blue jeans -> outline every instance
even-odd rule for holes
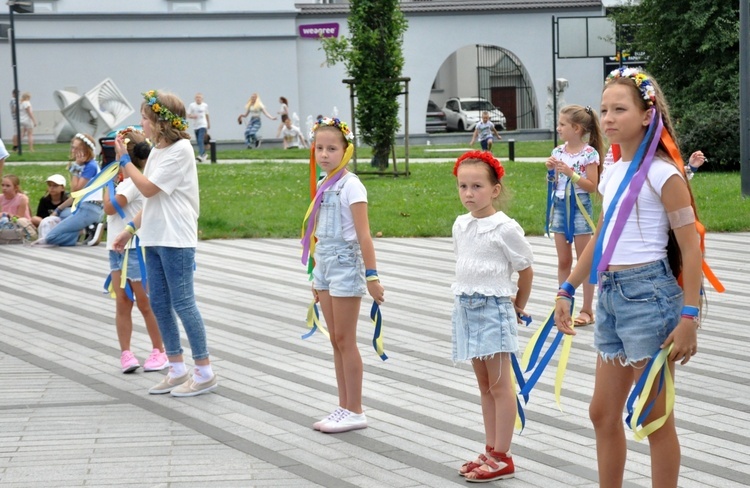
[[[45,236],[46,243],[61,246],[75,246],[78,240],[80,231],[90,225],[101,222],[104,213],[101,204],[89,202],[84,202],[79,204],[77,211],[64,219]]]
[[[683,292],[673,275],[666,258],[641,266],[618,271],[599,272],[600,291],[597,306],[597,317],[594,334],[594,345],[601,357],[608,362],[617,359],[624,365],[650,358],[659,351],[660,346],[680,322],[680,313],[683,303]]]
[[[195,248],[178,248],[155,246],[146,248],[146,265],[151,305],[159,326],[167,356],[177,356],[183,353],[180,341],[180,333],[176,318],[179,316],[185,330],[192,352],[193,360],[207,359],[209,355],[207,347],[205,326],[195,300],[193,279],[195,258]]]
[[[207,128],[199,128],[194,130],[195,132],[199,154],[201,156],[205,156],[206,153],[205,148],[205,135],[207,131]]]

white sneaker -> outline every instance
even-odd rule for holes
[[[100,243],[103,232],[104,224],[102,223],[98,223],[95,229],[92,237],[86,244],[89,246],[96,246]]]
[[[319,431],[322,425],[335,419],[342,414],[342,412],[346,410],[339,406],[335,411],[328,415],[328,416],[313,424],[313,429]]]
[[[364,412],[360,414],[357,414],[347,410],[344,410],[342,414],[337,418],[321,425],[320,431],[326,433],[338,433],[347,432],[352,430],[363,429],[367,427],[367,420]]]

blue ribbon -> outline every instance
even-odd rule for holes
[[[662,350],[658,350],[651,358],[644,369],[642,374],[629,396],[626,405],[628,414],[626,418],[627,425],[631,425],[632,417],[634,413],[634,405],[638,398],[642,393],[650,372],[654,365],[655,359]],[[666,375],[669,367],[665,364],[660,373],[659,378],[659,383],[657,393],[644,409],[638,419],[637,425],[642,425],[654,406],[657,399],[662,390],[665,380],[665,373]]]
[[[548,170],[547,177],[547,198],[546,211],[545,230],[545,234],[549,237],[549,231],[551,215],[554,204],[555,180],[555,170]]]
[[[382,330],[382,316],[378,304],[374,300],[370,313],[370,317],[372,320],[375,327],[372,343],[376,352],[383,361],[389,359],[383,350],[381,334]]]
[[[116,196],[116,191],[115,186],[113,180],[109,180],[107,183],[108,192],[110,200],[110,202],[118,214],[122,219],[126,219],[126,215],[124,211],[117,201]]]

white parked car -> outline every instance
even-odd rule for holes
[[[506,119],[503,113],[484,98],[468,97],[464,98],[451,98],[446,101],[443,108],[446,117],[448,130],[469,131],[473,131],[476,125],[481,119],[481,113],[485,111],[489,112],[491,121],[495,124],[495,128],[499,131],[505,129],[506,123]]]

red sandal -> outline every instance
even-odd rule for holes
[[[502,453],[491,451],[484,464],[490,469],[488,470],[477,467],[471,471],[474,477],[465,477],[466,482],[481,483],[513,478],[515,470],[513,461],[510,452]],[[497,462],[504,464],[502,468]]]
[[[480,454],[476,457],[479,462],[473,461],[468,461],[462,465],[458,473],[460,476],[464,476],[468,473],[486,463],[487,459],[487,455],[494,449],[490,446],[486,445],[484,454]]]

